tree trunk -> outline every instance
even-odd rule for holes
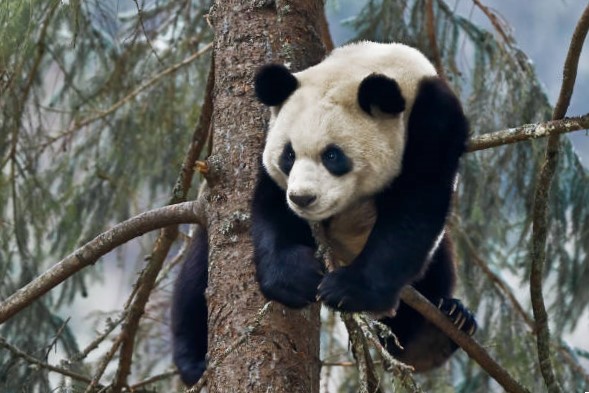
[[[289,62],[294,72],[320,61],[326,52],[320,38],[324,26],[323,1],[217,0],[211,11],[210,17],[215,29],[214,54],[214,74],[213,153],[209,160],[211,191],[207,215],[210,250],[208,302],[209,306],[209,364],[220,358],[226,350],[243,336],[266,301],[260,293],[255,279],[249,230],[250,224],[250,202],[258,171],[269,112],[255,100],[252,83],[255,71],[260,65],[270,62]],[[319,350],[319,305],[294,312],[274,302],[258,328],[235,350],[215,367],[211,369],[207,384],[210,392],[318,392],[320,367]]]

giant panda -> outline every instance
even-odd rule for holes
[[[426,371],[442,364],[457,348],[456,344],[399,299],[401,288],[412,285],[445,313],[463,331],[472,336],[477,327],[473,314],[452,296],[455,284],[454,255],[445,228],[461,155],[465,152],[468,135],[468,125],[459,101],[424,55],[416,49],[397,43],[360,42],[337,48],[319,64],[297,73],[292,73],[283,65],[272,64],[264,66],[257,72],[254,86],[257,99],[272,109],[261,166],[253,198],[251,231],[257,280],[264,296],[291,308],[302,308],[318,300],[336,310],[351,312],[366,311],[378,316],[395,334],[403,348],[399,348],[390,338],[382,340],[390,352],[419,371]],[[184,383],[194,384],[204,371],[207,346],[207,311],[204,293],[207,283],[207,235],[201,229],[177,279],[172,308],[174,359]],[[329,273],[315,255],[316,245],[310,225],[320,225],[330,248],[342,266]]]

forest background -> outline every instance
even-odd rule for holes
[[[0,92],[1,118],[0,237],[0,299],[4,299],[76,248],[115,223],[168,202],[201,111],[210,60],[212,28],[207,22],[208,1],[148,1],[28,2],[8,1],[0,5]],[[533,359],[535,340],[530,333],[528,287],[532,207],[537,176],[544,157],[545,141],[540,140],[469,154],[465,160],[457,213],[453,218],[461,260],[461,295],[478,314],[483,330],[477,338],[526,386],[544,389]],[[436,31],[445,71],[464,101],[475,135],[547,120],[560,90],[562,69],[570,38],[585,5],[580,2],[479,2],[463,1],[434,2]],[[119,248],[90,269],[85,269],[0,327],[4,341],[46,362],[96,375],[110,344],[116,340],[122,309],[134,293],[133,284],[142,272],[156,236],[152,234]],[[588,351],[587,328],[589,221],[589,184],[586,166],[589,159],[589,142],[584,130],[565,136],[550,204],[545,290],[557,359],[559,383],[575,392],[587,386]],[[401,40],[428,50],[423,36],[426,7],[424,1],[341,1],[328,2],[326,7],[333,38],[337,45],[359,37],[377,40]],[[137,332],[132,378],[135,383],[164,372],[159,389],[178,383],[165,372],[171,366],[168,305],[173,273],[184,249],[181,240],[170,251]],[[0,385],[7,391],[24,388],[28,391],[72,388],[72,379],[31,365],[6,347],[0,352]],[[436,391],[487,391],[497,386],[462,353],[447,369],[419,382]],[[323,360],[337,355],[336,365],[324,367],[322,390],[353,390],[358,380],[353,368],[344,366],[346,339],[341,333],[332,348],[323,347]],[[589,98],[589,63],[586,50],[581,58],[577,83],[568,115],[585,115]],[[98,333],[106,333],[112,327],[113,331],[103,337],[107,344],[79,358]],[[117,361],[108,361],[101,381],[117,372]],[[513,294],[525,311],[518,310],[506,294]],[[325,313],[325,328],[333,328],[333,317]],[[188,199],[196,197],[193,185]]]

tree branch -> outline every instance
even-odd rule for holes
[[[147,266],[137,282],[137,295],[128,311],[127,316],[121,332],[123,339],[119,359],[119,365],[117,370],[113,387],[113,393],[119,393],[127,384],[127,378],[130,373],[136,334],[140,320],[145,311],[145,307],[152,291],[156,284],[156,280],[171,247],[178,235],[178,225],[162,228],[155,243]],[[194,165],[208,140],[207,136],[210,126],[213,109],[212,91],[214,86],[214,68],[211,64],[205,92],[205,98],[188,153],[186,155],[169,203],[173,204],[185,201],[194,173]],[[201,199],[205,198],[206,194],[198,196]]]
[[[436,70],[439,76],[444,80],[448,80],[447,76],[446,76],[439,48],[437,44],[436,27],[435,25],[433,0],[427,0],[425,6],[426,24],[428,39]]]
[[[205,200],[200,198],[196,201],[182,203],[151,210],[129,219],[104,232],[60,261],[47,271],[13,294],[0,304],[0,325],[56,286],[83,268],[95,263],[99,258],[115,248],[138,236],[153,230],[171,225],[183,223],[203,223]]]
[[[513,393],[531,393],[527,389],[509,375],[509,373],[493,360],[484,348],[471,337],[456,328],[452,322],[424,297],[412,287],[406,285],[401,292],[401,300],[424,316],[427,320],[434,324],[466,352],[475,361],[508,392]]]
[[[546,256],[547,223],[548,225],[547,211],[549,195],[558,160],[560,143],[558,135],[551,135],[548,139],[545,162],[541,169],[536,190],[533,210],[532,225],[532,241],[530,285],[532,307],[536,325],[538,356],[540,369],[549,393],[560,393],[561,389],[556,379],[550,355],[550,335],[548,323],[548,317],[545,306],[542,291],[544,268]],[[553,120],[558,120],[565,116],[573,91],[580,55],[584,41],[589,30],[589,4],[585,9],[575,29],[564,66],[563,75],[563,81],[558,100],[553,113]]]
[[[585,129],[589,129],[589,113],[582,116],[564,118],[559,120],[553,120],[545,122],[523,125],[518,127],[506,129],[477,136],[472,138],[467,148],[469,152],[487,149],[503,145],[534,139],[576,131]]]

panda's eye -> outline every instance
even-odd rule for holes
[[[296,158],[295,153],[290,142],[285,145],[281,154],[279,158],[279,167],[287,176],[292,168],[294,164]]]
[[[328,171],[335,176],[341,176],[351,171],[352,167],[352,161],[346,155],[341,148],[336,145],[328,145],[322,153],[321,157],[323,164]]]

